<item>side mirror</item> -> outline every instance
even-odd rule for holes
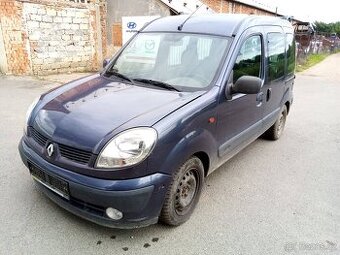
[[[233,94],[234,93],[252,94],[256,94],[260,92],[262,81],[259,77],[249,76],[242,76],[233,84],[231,89]]]
[[[104,68],[109,64],[110,60],[111,59],[107,58],[103,60],[103,68]]]

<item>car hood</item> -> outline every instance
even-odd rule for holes
[[[125,129],[140,126],[151,126],[167,115],[203,94],[203,92],[185,93],[145,87],[132,85],[112,80],[99,75],[97,75],[68,84],[44,95],[41,103],[35,113],[33,126],[57,142],[95,152],[95,148],[103,139],[114,135],[116,130],[123,125]]]

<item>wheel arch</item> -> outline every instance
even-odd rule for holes
[[[195,156],[200,159],[204,167],[204,176],[205,178],[208,174],[210,167],[210,160],[209,156],[206,152],[202,151],[200,151],[193,154],[193,156]]]
[[[204,168],[204,173],[207,177],[208,172],[211,168],[216,162],[217,158],[217,144],[211,132],[205,129],[199,129],[194,131],[190,132],[185,135],[181,135],[182,139],[178,141],[174,142],[170,135],[169,141],[163,141],[159,144],[169,144],[169,142],[173,142],[172,146],[170,146],[165,150],[161,148],[155,148],[160,154],[151,155],[149,162],[150,169],[160,169],[162,173],[171,174],[187,160],[194,156],[198,157],[202,161]],[[165,160],[159,160],[160,158]]]

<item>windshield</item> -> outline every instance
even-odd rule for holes
[[[197,34],[175,33],[139,33],[126,47],[117,58],[113,64],[106,72],[117,72],[133,80],[139,81],[148,80],[165,83],[181,91],[189,91],[206,90],[213,80],[225,51],[228,45],[229,39],[224,37]]]

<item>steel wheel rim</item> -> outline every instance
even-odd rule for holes
[[[175,209],[177,214],[182,215],[186,214],[195,198],[197,193],[198,185],[198,180],[197,171],[194,169],[189,169],[181,178],[181,180],[178,185],[176,189],[175,198]]]

